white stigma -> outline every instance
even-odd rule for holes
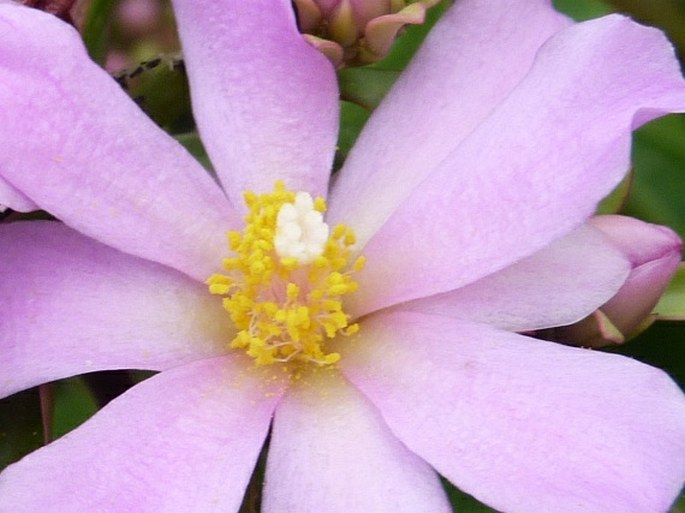
[[[310,264],[314,259],[322,254],[329,235],[329,226],[324,222],[322,213],[314,209],[314,203],[310,194],[303,192],[297,192],[294,203],[287,203],[282,206],[277,214],[276,231],[274,242],[277,254],[282,258],[295,258],[299,264]]]

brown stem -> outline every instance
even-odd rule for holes
[[[43,429],[43,436],[44,444],[46,445],[52,441],[52,430],[54,414],[54,387],[52,383],[39,385],[39,392],[41,412],[41,417]]]

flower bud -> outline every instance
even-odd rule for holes
[[[615,296],[586,318],[572,325],[548,331],[545,336],[564,343],[588,347],[599,347],[612,344],[620,344],[638,334],[651,324],[658,316],[651,312],[671,280],[680,263],[682,243],[679,237],[669,228],[647,223],[633,218],[616,215],[596,216],[588,223],[600,230],[615,247],[620,250],[631,264],[630,274]]]
[[[297,11],[300,28],[309,42],[321,50],[338,67],[348,64],[359,65],[371,63],[381,59],[387,54],[400,29],[407,24],[420,24],[424,22],[426,9],[437,3],[439,0],[294,0]]]

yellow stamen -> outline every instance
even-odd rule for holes
[[[280,242],[281,246],[288,247],[288,254],[279,255],[275,241],[278,228],[279,213],[284,205],[288,205],[287,221],[290,225],[281,237],[297,236],[299,232],[308,230],[322,234],[320,214],[326,211],[326,204],[322,197],[312,200],[307,194],[288,191],[280,180],[271,193],[259,194],[249,191],[243,195],[249,211],[245,219],[246,225],[242,232],[228,232],[228,245],[234,255],[222,261],[227,274],[213,274],[207,281],[210,293],[223,296],[223,304],[239,332],[230,343],[230,347],[244,349],[260,366],[277,362],[306,361],[321,365],[331,365],[340,360],[340,353],[325,353],[325,340],[341,335],[350,335],[360,330],[358,325],[349,323],[350,319],[343,309],[343,296],[353,293],[359,286],[351,277],[363,269],[365,258],[359,257],[350,265],[352,248],[356,240],[353,230],[344,225],[336,226],[321,248],[321,252],[303,262],[292,256],[291,248],[296,248],[300,240]],[[296,217],[291,213],[297,197],[298,208],[320,213],[304,216],[309,224],[298,230]]]

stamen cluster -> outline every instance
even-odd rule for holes
[[[323,341],[341,335],[349,335],[359,330],[358,325],[349,323],[349,316],[344,312],[342,297],[355,291],[359,286],[352,278],[353,273],[361,271],[364,265],[364,257],[359,257],[350,265],[352,250],[355,240],[354,232],[345,225],[337,225],[325,241],[321,241],[319,254],[307,253],[306,257],[298,259],[289,250],[282,254],[276,244],[279,214],[285,208],[289,224],[296,218],[289,213],[295,205],[303,219],[321,218],[326,209],[324,198],[311,199],[307,193],[297,193],[287,190],[282,182],[277,182],[273,192],[261,194],[247,191],[244,198],[249,211],[245,219],[246,225],[242,232],[228,232],[229,247],[235,256],[224,259],[223,264],[226,274],[213,274],[207,281],[211,293],[225,296],[222,303],[239,331],[229,346],[244,349],[260,365],[278,362],[307,361],[322,365],[333,364],[339,360],[340,353],[325,353]],[[308,205],[314,215],[302,211]]]

